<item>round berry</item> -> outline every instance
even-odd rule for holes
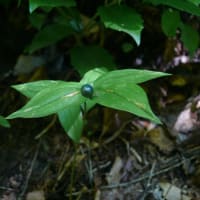
[[[91,99],[93,96],[94,91],[93,87],[89,84],[84,84],[81,88],[81,93],[84,97],[89,98]]]

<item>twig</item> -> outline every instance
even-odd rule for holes
[[[34,155],[32,160],[31,165],[26,178],[24,185],[24,187],[20,195],[19,196],[18,200],[22,199],[22,198],[24,195],[27,189],[29,182],[33,169],[35,163],[38,155],[40,146],[41,140],[40,140]]]
[[[152,178],[154,170],[155,170],[156,162],[155,160],[152,165],[151,169],[149,173],[149,177],[146,184],[145,188],[142,194],[142,195],[139,200],[144,200],[148,194],[149,188],[150,190],[151,182]]]
[[[146,188],[147,187],[151,186],[150,185],[151,180],[155,169],[156,163],[156,161],[154,161],[151,168],[148,180]]]
[[[93,181],[93,175],[94,177],[93,172],[92,161],[91,156],[91,152],[90,147],[87,147],[88,157],[89,161],[88,159],[88,163],[85,159],[84,165],[85,164],[86,169],[88,173],[90,185]],[[84,152],[81,146],[80,149],[80,150],[83,155],[84,153]]]
[[[0,190],[1,190],[14,191],[15,189],[7,187],[1,186],[0,185]]]
[[[74,156],[72,162],[72,167],[70,177],[70,184],[69,188],[70,194],[74,193],[73,192],[73,187],[75,175],[75,167],[78,150],[77,149],[77,144],[74,144],[75,151]],[[72,196],[71,194],[69,197],[69,200],[72,200]]]
[[[135,184],[149,178],[149,174],[148,174],[146,175],[145,175],[137,179],[135,179],[131,181],[123,183],[115,184],[113,185],[103,186],[99,189],[104,190],[116,188],[123,187],[127,187],[133,184]],[[152,178],[156,176],[164,173],[172,169],[179,167],[181,164],[182,166],[182,161],[181,163],[177,163],[176,165],[169,167],[154,173],[153,175],[152,173]]]
[[[107,144],[111,142],[117,138],[124,129],[130,122],[130,120],[125,122],[124,122],[120,127],[113,135],[103,142],[103,145]]]
[[[123,187],[128,187],[131,185],[135,184],[144,180],[147,179],[151,180],[152,178],[161,174],[163,174],[169,171],[181,166],[185,161],[185,160],[180,161],[175,157],[177,156],[173,156],[171,160],[170,158],[167,163],[161,170],[154,173],[152,172],[155,171],[155,164],[157,163],[153,163],[151,170],[141,177],[128,182],[121,183],[112,185],[103,186],[98,189],[102,190],[106,190]],[[191,149],[186,152],[183,154],[186,158],[187,159],[192,160],[198,158],[200,149],[200,147],[196,147],[196,148]],[[80,191],[75,192],[68,194],[65,195],[67,196],[78,196],[83,192],[82,190]],[[92,189],[88,189],[84,190],[84,193],[90,193],[95,191],[95,188],[90,188]],[[175,158],[175,164],[171,163],[172,159],[173,161]]]
[[[39,139],[41,137],[55,124],[57,118],[56,114],[51,121],[39,134],[35,136],[35,139]]]
[[[127,187],[131,185],[142,181],[149,178],[149,172],[148,172],[143,176],[141,177],[128,182],[122,183],[111,185],[103,186],[99,188],[102,190],[106,190],[116,188],[123,187]],[[152,178],[161,174],[163,174],[184,164],[185,160],[180,161],[175,158],[174,157],[172,158],[173,160],[175,159],[175,164],[170,163],[171,159],[169,160],[168,165],[159,171],[152,173],[151,179]],[[183,154],[187,159],[192,160],[196,158],[199,155],[200,147],[196,147],[196,148],[191,149]]]

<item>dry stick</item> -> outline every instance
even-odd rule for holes
[[[131,121],[132,120],[129,120],[123,123],[122,124],[116,132],[114,132],[114,134],[103,142],[103,145],[105,145],[111,142],[117,138],[124,129]]]
[[[156,161],[154,161],[151,168],[148,180],[146,188],[147,186],[147,189],[150,185],[150,181],[151,183],[152,178],[156,165]]]
[[[56,115],[55,115],[49,124],[36,136],[35,139],[39,139],[41,137],[52,127],[53,127],[54,123],[55,124],[57,117]]]
[[[149,178],[149,175],[144,175],[146,176],[143,176],[137,179],[135,179],[131,181],[123,183],[121,183],[113,185],[104,186],[100,187],[101,190],[105,190],[110,189],[122,187],[127,187],[133,184],[135,184]],[[166,172],[170,170],[171,169],[173,169],[178,167],[183,163],[181,162],[182,163],[177,163],[177,164],[171,167],[166,168],[157,172],[153,174],[152,173],[152,178],[156,176]]]
[[[151,184],[150,183],[152,179],[153,173],[155,169],[156,165],[156,160],[155,160],[152,165],[151,170],[150,170],[148,179],[145,187],[144,192],[143,192],[141,197],[140,200],[144,200],[146,197],[148,193],[148,191],[150,187]]]
[[[131,181],[125,183],[121,183],[113,185],[104,186],[100,187],[101,190],[105,190],[114,188],[125,187],[129,186],[133,184],[135,184],[149,178],[149,173],[147,173],[147,174],[137,179],[135,179]],[[184,165],[185,160],[180,161],[182,162],[175,161],[178,162],[171,166],[171,163],[169,167],[166,167],[159,171],[152,174],[152,178],[158,175],[165,173],[170,170],[178,167],[182,165],[183,163]],[[196,148],[191,149],[187,152],[184,154],[182,155],[188,157],[187,159],[191,160],[196,158],[199,154],[200,147],[196,147]],[[192,153],[193,155],[193,156],[191,155]],[[194,155],[197,154],[197,156]]]
[[[25,193],[27,189],[29,182],[33,169],[34,165],[38,155],[40,147],[41,140],[40,140],[34,155],[32,160],[31,165],[26,178],[24,185],[24,187],[20,195],[19,196],[18,200],[21,200]]]
[[[159,171],[154,173],[152,172],[151,176],[148,172],[146,175],[145,175],[137,179],[135,179],[131,181],[123,183],[115,184],[113,185],[103,186],[98,189],[103,190],[105,190],[118,188],[123,187],[127,187],[131,185],[135,184],[151,177],[152,178],[161,174],[163,174],[182,165],[184,162],[185,161],[180,161],[182,162],[177,163],[172,166],[167,167]],[[81,191],[77,191],[79,192],[74,192],[70,194],[71,196],[75,196],[79,195]],[[197,157],[194,155],[189,158],[189,160],[195,159]],[[88,190],[84,192],[91,192],[96,190],[94,189],[88,189]],[[152,171],[154,167],[152,165],[151,171]],[[69,194],[68,194],[65,196],[69,196]],[[194,152],[195,153],[196,153],[195,149]],[[188,151],[191,153],[193,152]]]
[[[135,184],[149,178],[149,174],[147,174],[137,179],[135,179],[131,181],[123,183],[115,184],[113,185],[103,186],[99,188],[102,190],[112,189],[122,187],[127,187],[133,184]],[[170,166],[159,171],[152,174],[151,178],[152,176],[152,178],[158,175],[165,173],[170,170],[176,168],[180,166],[184,163],[184,161],[180,161],[182,162],[177,163],[172,166]],[[196,158],[195,157],[195,156],[191,158],[190,159]]]
[[[90,147],[88,148],[87,148],[89,160],[87,163],[86,159],[84,163],[89,177],[89,180],[90,184],[91,184],[93,180],[93,176],[95,176],[93,174],[94,172],[92,168],[91,152],[91,151]],[[80,149],[80,150],[83,155],[84,155],[84,152],[81,146]]]
[[[0,185],[0,190],[1,190],[14,191],[15,189],[7,187],[1,186]]]
[[[72,195],[70,194],[74,193],[71,191],[73,191],[73,187],[75,175],[75,167],[78,150],[77,149],[77,144],[74,144],[75,150],[74,158],[73,158],[72,162],[72,166],[70,178],[70,184],[69,188],[70,192],[69,200],[72,200]]]
[[[123,187],[127,187],[133,184],[135,184],[144,180],[150,178],[150,176],[148,172],[146,175],[141,177],[137,179],[131,180],[133,181],[117,184],[113,185],[103,186],[98,189],[102,190],[106,190],[116,188]],[[172,166],[171,165],[173,165],[169,162],[175,158],[173,156],[172,159],[170,159],[168,163],[168,167],[163,167],[163,169],[157,172],[151,174],[151,178],[152,178],[158,175],[163,174],[182,165],[185,161],[178,162],[178,160],[175,161],[179,163],[177,163]],[[196,159],[199,155],[200,147],[198,146],[185,152],[183,156],[185,156],[190,160]],[[78,191],[70,194],[66,194],[66,196],[76,196],[80,195],[81,192],[82,194],[82,191]],[[94,189],[89,189],[83,192],[87,192],[92,192],[96,190]],[[153,170],[153,167],[150,169]],[[169,165],[170,164],[170,167]]]

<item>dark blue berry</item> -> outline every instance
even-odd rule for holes
[[[84,97],[92,99],[94,91],[93,87],[89,84],[86,84],[82,86],[81,89],[81,93]]]

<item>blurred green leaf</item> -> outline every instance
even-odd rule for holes
[[[194,51],[198,48],[199,44],[199,33],[194,29],[190,26],[185,24],[182,24],[181,27],[181,39],[183,42],[185,46],[190,52],[190,53],[194,53]]]
[[[169,6],[173,8],[175,8],[179,10],[187,12],[194,15],[200,16],[200,8],[196,5],[190,1],[186,0],[144,0],[144,2],[148,2],[154,4],[154,5],[158,5],[160,4]]]
[[[143,28],[143,21],[140,15],[135,11],[131,8],[126,6],[115,5],[113,6],[105,7],[101,7],[98,9],[98,13],[100,14],[101,19],[105,25],[107,27],[115,30],[124,32],[128,34],[136,41],[137,45],[141,44],[140,43],[141,37],[141,32]]]
[[[198,6],[200,4],[200,0],[187,0],[190,2]]]
[[[30,53],[32,53],[37,50],[45,47],[55,43],[64,38],[68,36],[74,32],[72,28],[68,23],[68,25],[58,24],[51,24],[42,29],[37,33],[33,39],[31,44],[28,46],[26,50]]]
[[[72,106],[74,102],[80,101],[80,105],[82,103],[84,99],[80,93],[80,83],[72,83],[70,84],[65,83],[57,85],[52,85],[52,86],[38,92],[24,107],[8,116],[7,119],[18,118],[16,117],[29,118],[33,118],[42,117],[55,113],[59,112],[60,110],[64,108],[70,107]]]
[[[30,14],[29,18],[31,23],[33,27],[37,28],[39,30],[41,28],[45,21],[46,17],[46,15],[42,13],[38,13],[34,12],[31,14]]]
[[[156,117],[152,111],[147,98],[146,94],[142,88],[136,85],[132,84],[127,84],[126,87],[123,85],[117,84],[119,85],[101,86],[96,87],[96,96],[94,97],[94,101],[99,104],[105,106],[112,108],[129,112],[141,117],[151,120],[156,123],[161,123],[159,119]]]
[[[6,128],[10,128],[10,124],[7,119],[6,119],[2,116],[0,114],[0,125]]]
[[[167,9],[169,10],[165,10],[162,15],[162,20],[161,22],[162,28],[164,32],[168,37],[172,37],[176,35],[177,28],[180,26],[181,22],[180,15],[178,11],[173,11],[175,10]]]
[[[88,71],[94,68],[99,68],[104,67],[109,69],[113,69],[115,65],[112,57],[106,50],[98,46],[79,46],[72,48],[70,52],[71,58],[71,63],[80,74],[82,76]]]
[[[124,53],[128,53],[133,50],[134,46],[130,43],[126,43],[128,42],[122,44],[122,49]]]
[[[54,1],[50,0],[29,0],[29,10],[31,14],[35,9],[37,9],[39,7],[62,7],[60,6],[69,7],[76,6],[76,1],[72,0],[56,0]]]
[[[22,84],[14,85],[11,87],[13,88],[21,93],[26,96],[26,97],[31,98],[36,95],[36,94],[42,90],[43,90],[49,87],[49,88],[57,86],[60,84],[62,85],[63,84],[69,84],[70,86],[71,82],[58,81],[48,80],[40,80],[42,81],[38,81],[27,83]],[[72,85],[74,84],[73,82]]]

